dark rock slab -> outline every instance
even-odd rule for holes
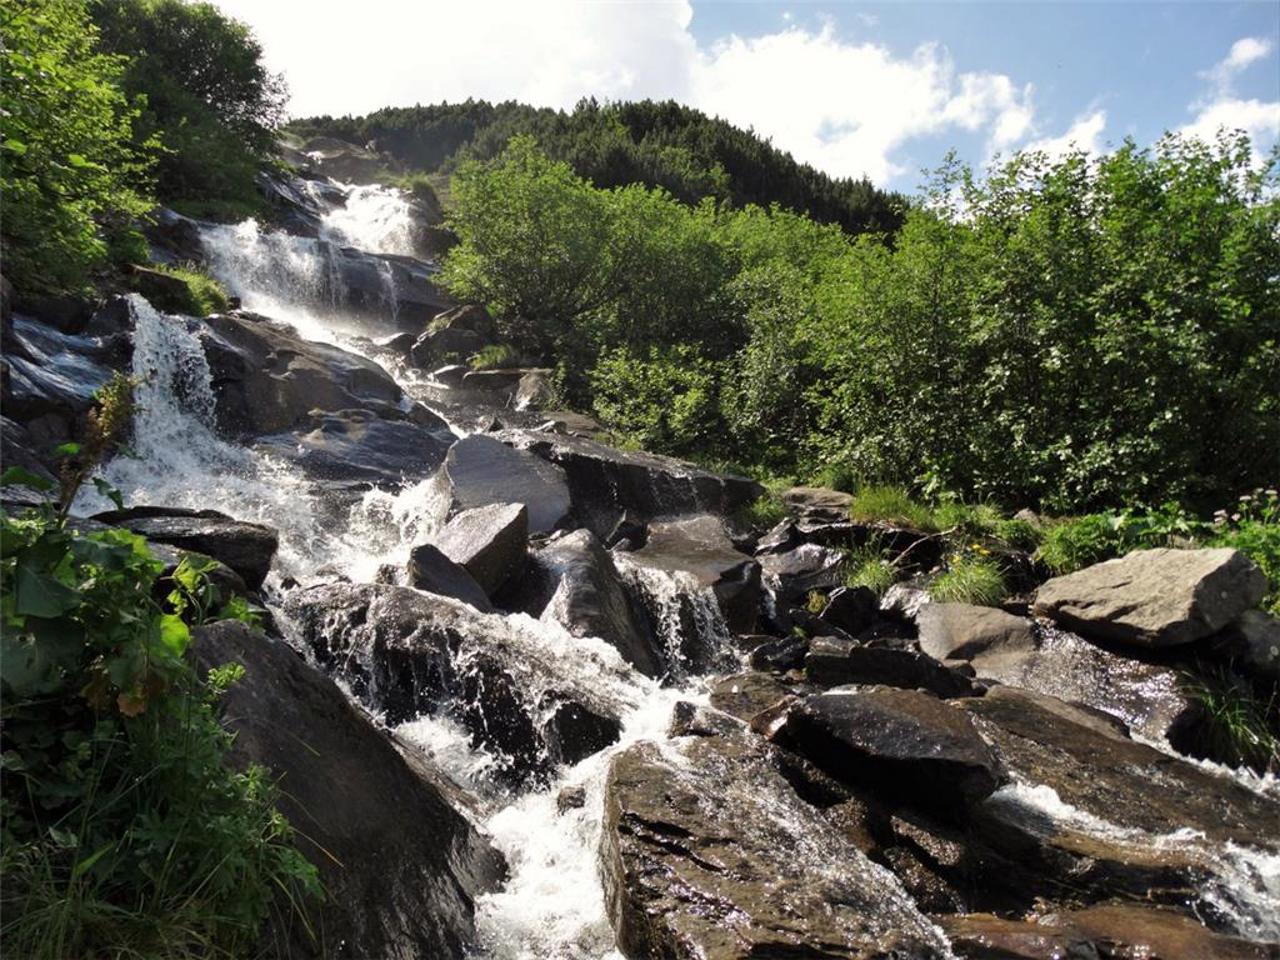
[[[831,589],[844,583],[846,556],[841,551],[812,544],[803,544],[786,552],[766,554],[759,557],[764,583],[780,601],[794,601],[802,599],[811,591]]]
[[[710,701],[712,706],[749,724],[753,718],[792,696],[792,688],[770,674],[757,671],[747,671],[720,678],[711,686]]]
[[[463,511],[452,518],[434,537],[434,544],[447,557],[464,568],[491,597],[515,574],[525,565],[528,542],[528,514],[525,505],[520,503],[500,503]]]
[[[804,662],[805,675],[809,681],[820,686],[829,687],[851,684],[882,685],[906,689],[924,689],[941,698],[968,696],[975,693],[972,683],[966,676],[915,650],[868,644],[830,638],[817,638],[812,643]]]
[[[453,561],[432,544],[420,544],[411,549],[406,571],[407,585],[426,592],[457,599],[484,613],[494,613],[494,608],[484,590],[466,569]]]
[[[463,510],[499,503],[524,503],[528,512],[529,532],[533,534],[549,533],[567,521],[571,506],[569,490],[562,470],[533,454],[509,446],[487,435],[474,434],[457,441],[450,449],[435,480],[435,490],[448,503],[447,512],[450,517]]]
[[[219,708],[236,737],[231,757],[236,764],[264,764],[279,787],[280,809],[295,828],[298,847],[318,868],[326,893],[326,902],[308,907],[319,940],[313,943],[298,926],[272,929],[274,948],[293,957],[331,956],[353,949],[363,955],[403,959],[422,956],[463,958],[473,939],[474,898],[496,887],[506,871],[501,857],[454,806],[422,754],[398,752],[390,740],[350,704],[338,687],[280,642],[273,642],[240,624],[226,621],[195,629],[193,649],[202,669],[229,663],[243,664],[246,673],[222,698]]]
[[[665,746],[642,742],[613,757],[606,786],[602,859],[607,908],[625,956],[708,960],[743,960],[768,957],[939,958],[947,955],[945,942],[920,914],[892,874],[868,860],[814,808],[800,799],[782,775],[770,746],[743,729],[702,722],[697,733]]]
[[[1227,547],[1188,550],[1172,549],[1142,550],[1047,581],[1037,592],[1033,611],[1087,637],[1146,647],[1164,647],[1185,644],[1218,632],[1261,601],[1267,589],[1266,575],[1242,553]]]
[[[760,601],[760,569],[755,560],[735,549],[720,519],[706,514],[678,520],[655,522],[649,525],[647,540],[642,548],[626,554],[628,563],[652,570],[689,575],[696,583],[713,591],[730,630],[736,633],[750,633],[754,629]]]
[[[749,659],[752,668],[756,670],[783,673],[800,668],[803,664],[810,648],[810,640],[805,637],[793,635],[772,639],[757,646],[751,651]]]
[[[854,691],[832,691],[807,698],[794,705],[773,735],[774,741],[799,752],[834,777],[865,788],[873,783],[876,791],[953,818],[992,793],[1008,777],[996,752],[986,743],[964,711],[925,693],[881,687]]]
[[[196,510],[159,506],[136,506],[123,510],[109,511],[95,515],[92,519],[103,523],[124,527],[152,541],[210,556],[224,564],[239,575],[251,590],[259,589],[267,575],[278,546],[278,532],[269,526],[237,520],[215,510]]]
[[[798,515],[810,519],[825,522],[838,522],[847,521],[853,498],[850,494],[826,488],[798,486],[784,491],[782,499],[789,509]]]
[[[624,588],[611,558],[591,531],[582,529],[552,541],[535,554],[535,561],[554,584],[554,590],[541,614],[542,620],[557,622],[575,636],[601,638],[617,649],[624,659],[642,673],[655,677],[663,673],[663,663],[652,631],[642,610]]]
[[[1213,655],[1228,660],[1245,673],[1262,680],[1280,681],[1280,619],[1258,610],[1249,610],[1243,614],[1223,632],[1210,640],[1207,646]]]
[[[235,311],[207,317],[200,331],[217,398],[216,416],[221,429],[238,436],[272,434],[303,424],[311,410],[332,411],[362,409],[398,415],[402,401],[402,390],[380,365],[335,346],[303,340],[292,327],[252,313]]]
[[[297,639],[313,653],[322,667],[349,685],[354,696],[371,709],[383,712],[389,723],[398,723],[425,714],[451,716],[469,732],[474,746],[483,746],[499,759],[497,775],[509,783],[543,782],[559,763],[574,763],[617,740],[621,711],[632,705],[633,682],[622,662],[603,658],[588,645],[563,648],[529,627],[500,616],[484,614],[460,602],[398,586],[371,584],[327,584],[291,591],[282,610],[294,625]]]
[[[874,592],[865,587],[838,587],[829,594],[820,618],[854,637],[873,624],[879,608],[879,601]]]
[[[388,417],[367,409],[349,409],[326,412],[316,411],[303,419],[295,429],[258,438],[253,448],[295,463],[312,479],[337,482],[364,488],[371,486],[392,488],[427,478],[441,465],[454,438],[442,423],[418,423],[398,415]]]
[[[760,485],[746,478],[716,474],[675,459],[642,452],[621,451],[585,437],[531,430],[503,430],[496,436],[504,442],[531,451],[565,470],[577,519],[600,537],[605,537],[625,512],[640,522],[663,516],[699,513],[731,514],[757,499],[762,492]]]

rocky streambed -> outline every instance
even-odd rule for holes
[[[175,558],[189,550],[217,559],[219,583],[263,601],[272,614],[264,631],[226,622],[201,629],[195,652],[205,666],[239,660],[248,670],[224,703],[239,760],[266,763],[281,781],[284,808],[328,888],[327,902],[312,909],[315,939],[297,925],[272,928],[272,945],[293,956],[535,958],[841,958],[1280,957],[1280,788],[1273,780],[1192,755],[1199,709],[1183,692],[1170,651],[1227,658],[1261,678],[1277,673],[1277,623],[1254,610],[1266,585],[1255,567],[1232,550],[1148,551],[1040,585],[1029,607],[1002,609],[931,603],[924,588],[899,585],[883,598],[843,586],[845,551],[874,536],[927,573],[937,546],[915,532],[851,524],[835,491],[792,490],[789,518],[766,532],[735,519],[760,491],[751,481],[605,445],[587,417],[547,409],[544,372],[522,369],[476,373],[451,361],[494,337],[483,309],[452,303],[431,284],[434,218],[386,188],[349,186],[316,174],[270,181],[286,229],[210,225],[166,215],[154,239],[156,255],[202,259],[240,299],[239,309],[203,320],[165,314],[137,295],[88,306],[23,301],[5,318],[4,461],[48,471],[47,449],[71,437],[112,368],[142,378],[132,457],[105,467],[129,506],[121,512],[89,493],[76,504],[77,524],[124,524]]]

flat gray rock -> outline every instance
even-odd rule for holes
[[[1267,576],[1244,554],[1229,548],[1184,549],[1141,550],[1046,582],[1037,593],[1033,610],[1084,636],[1148,647],[1164,647],[1184,644],[1218,632],[1261,601],[1267,589]]]
[[[528,543],[528,511],[523,503],[502,503],[463,511],[451,519],[435,536],[434,544],[448,558],[465,569],[491,598],[512,575],[519,571],[525,563]]]

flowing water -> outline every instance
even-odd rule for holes
[[[510,863],[510,879],[503,888],[477,901],[478,960],[618,959],[605,909],[598,865],[604,781],[611,756],[640,739],[662,740],[676,700],[707,701],[703,681],[682,668],[692,630],[704,654],[723,655],[732,640],[711,593],[687,576],[661,573],[622,563],[622,575],[644,601],[665,646],[675,682],[661,685],[626,668],[615,651],[601,641],[569,637],[560,627],[521,616],[509,617],[510,628],[536,643],[609,697],[624,718],[621,742],[563,771],[549,787],[515,794],[500,785],[496,758],[472,747],[466,731],[445,716],[416,719],[397,730],[432,756],[443,771],[478,801],[478,820]],[[219,509],[237,518],[265,522],[280,530],[281,546],[268,591],[288,576],[304,582],[326,565],[366,582],[382,562],[404,563],[409,547],[432,533],[442,511],[428,480],[396,492],[372,491],[337,525],[315,485],[290,464],[221,440],[213,430],[214,395],[196,320],[162,314],[135,295],[133,372],[142,380],[133,444],[137,458],[116,458],[105,474],[130,502]],[[212,270],[249,309],[291,324],[306,338],[333,343],[358,353],[369,348],[367,337],[395,329],[391,306],[382,318],[350,315],[336,259],[343,246],[399,255],[410,251],[408,209],[398,192],[382,187],[347,187],[347,204],[326,216],[318,239],[265,230],[254,222],[204,228],[202,237]],[[1201,899],[1247,935],[1280,938],[1275,906],[1280,900],[1280,859],[1241,849],[1206,851],[1219,868]],[[1112,838],[1121,829],[1070,810],[1048,787],[1007,787],[997,799]],[[582,788],[583,804],[561,809],[558,796],[564,787]],[[1198,843],[1203,837],[1125,837],[1132,842]],[[81,513],[107,507],[94,490],[77,505]]]

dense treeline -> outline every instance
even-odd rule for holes
[[[5,275],[25,291],[80,289],[115,263],[143,259],[147,252],[136,226],[157,200],[194,214],[246,216],[260,208],[254,177],[268,157],[284,100],[282,81],[263,67],[260,48],[245,26],[224,16],[212,4],[162,0],[5,0],[0,5],[5,35],[0,50],[0,185],[6,208],[0,226]]]
[[[723,458],[781,473],[906,483],[919,489],[1064,510],[1160,501],[1209,502],[1280,475],[1280,218],[1274,163],[1251,172],[1249,143],[1242,137],[1212,145],[1171,136],[1146,150],[1129,143],[1108,157],[1022,155],[980,179],[953,163],[941,169],[923,203],[911,210],[891,247],[871,235],[858,238],[776,207],[737,209],[708,200],[691,209],[660,188],[597,188],[520,137],[493,164],[463,163],[453,181],[454,227],[463,241],[446,263],[445,278],[459,295],[489,303],[515,347],[558,365],[566,401],[593,408],[609,427],[649,448]]]
[[[604,189],[638,183],[661,188],[690,205],[708,196],[740,206],[773,204],[804,213],[821,222],[837,223],[852,234],[870,231],[893,232],[899,225],[907,203],[901,195],[880,191],[866,179],[834,178],[797,161],[756,134],[677,103],[646,101],[602,104],[588,98],[568,112],[510,102],[492,104],[483,101],[383,109],[362,117],[318,117],[293,122],[290,129],[302,136],[328,135],[362,144],[371,142],[411,170],[450,172],[467,160],[491,160],[499,154],[514,135],[532,135],[551,158],[567,162],[576,173]]]

